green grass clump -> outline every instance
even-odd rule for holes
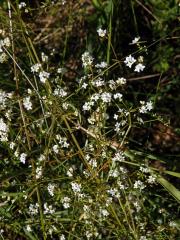
[[[176,9],[178,12],[178,3],[172,3],[172,11],[161,1],[111,1],[42,1],[30,1],[24,2],[7,0],[0,3],[0,144],[0,239],[14,240],[23,239],[42,240],[51,239],[86,239],[143,240],[178,239],[180,227],[179,212],[180,193],[178,186],[180,176],[178,162],[179,141],[176,105],[170,108],[172,97],[178,105],[177,92],[173,93],[175,83],[167,80],[167,76],[173,72],[174,82],[178,83],[177,64],[174,49],[179,40],[175,34],[177,29],[169,36],[168,30],[161,27],[176,21]],[[177,42],[164,44],[170,39]],[[171,119],[167,113],[169,108],[172,114]],[[167,17],[170,12],[174,14],[171,18]],[[174,62],[167,59],[174,56]],[[144,11],[151,16],[146,18]],[[162,105],[165,98],[168,104]],[[161,59],[160,63],[153,59]]]

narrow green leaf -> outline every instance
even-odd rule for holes
[[[157,181],[171,194],[179,203],[180,201],[180,191],[173,185],[168,181],[161,176],[157,178]]]
[[[168,174],[172,176],[180,178],[180,173],[171,171],[165,171],[164,173]]]

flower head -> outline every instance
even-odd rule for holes
[[[130,55],[127,57],[126,58],[124,62],[126,65],[126,67],[127,65],[130,69],[132,66],[136,61],[136,59]]]

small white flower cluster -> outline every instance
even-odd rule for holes
[[[4,91],[0,89],[0,109],[5,109],[6,108],[8,104],[8,100],[12,98],[13,94],[14,93],[7,93]]]
[[[52,205],[48,205],[46,202],[44,205],[44,214],[52,214],[56,211],[55,210]]]
[[[24,164],[25,164],[27,155],[26,153],[21,153],[20,156],[20,162]]]
[[[41,56],[42,62],[48,62],[48,56],[43,52],[42,51]]]
[[[119,134],[123,136],[125,132],[123,131],[122,131],[121,127],[125,126],[127,122],[126,120],[121,120],[120,122],[116,122],[115,125],[114,131]],[[119,116],[115,114],[114,118],[117,118]]]
[[[63,197],[61,201],[63,205],[64,208],[66,209],[70,208],[70,204],[71,200],[69,197]]]
[[[150,184],[154,184],[156,181],[156,177],[151,175],[150,175],[147,180],[148,183]]]
[[[103,69],[107,67],[108,65],[106,62],[102,61],[102,62],[95,65],[96,68]]]
[[[109,216],[109,212],[105,209],[104,209],[101,207],[100,206],[99,213],[98,215],[100,216],[98,216],[100,220],[105,220],[105,218]]]
[[[140,203],[138,201],[134,201],[136,202],[133,202],[134,207],[135,207],[137,212],[139,212],[141,209]]]
[[[59,145],[63,148],[68,148],[70,144],[67,142],[67,138],[66,137],[62,137],[58,134],[57,133],[56,138],[58,141]]]
[[[75,168],[71,167],[67,170],[67,176],[69,177],[73,177],[74,169]]]
[[[120,193],[118,189],[116,188],[110,188],[112,189],[107,190],[107,192],[110,196],[118,198],[120,197]]]
[[[135,58],[130,55],[127,57],[126,58],[124,62],[126,65],[127,66],[130,68],[131,68],[133,64],[137,61]],[[135,71],[134,69],[135,72],[139,72],[143,71],[145,67],[142,63],[138,63],[135,67]]]
[[[125,161],[125,157],[124,152],[120,151],[116,152],[114,157],[112,159],[113,162],[121,162]]]
[[[102,100],[103,103],[110,103],[112,99],[112,94],[109,92],[103,92],[100,94],[96,93],[94,94],[90,97],[90,101],[89,102],[85,102],[82,108],[83,108],[83,111],[87,111],[91,110],[91,107],[95,105],[95,102],[99,101],[97,100]]]
[[[147,167],[143,166],[141,166],[139,170],[144,173],[149,173],[150,171],[151,170]]]
[[[50,73],[49,73],[45,71],[41,71],[39,74],[40,81],[43,83],[44,83],[49,79]]]
[[[140,101],[141,106],[139,110],[140,113],[146,113],[152,110],[153,108],[153,103],[151,101],[147,102],[143,101]]]
[[[91,67],[93,63],[93,58],[90,54],[90,53],[86,51],[86,53],[85,51],[82,55],[82,63],[85,68],[87,67]]]
[[[101,98],[104,103],[110,103],[112,98],[112,94],[108,92],[104,92],[101,94]]]
[[[99,28],[97,31],[97,32],[99,36],[99,37],[104,38],[105,37],[107,33],[106,29],[102,30],[104,29]]]
[[[31,72],[36,73],[38,73],[40,70],[42,66],[40,63],[37,63],[32,66],[31,67]]]
[[[7,124],[6,124],[2,118],[0,118],[0,141],[3,142],[7,142],[8,140],[8,136],[9,128]]]
[[[126,67],[127,65],[130,69],[132,66],[136,61],[136,59],[130,55],[128,56],[127,56],[124,62],[126,65]]]
[[[41,70],[42,69],[42,65],[39,63],[37,63],[32,66],[31,67],[31,72],[35,73],[39,73],[39,77],[41,82],[44,83],[49,79],[50,75],[51,74],[45,71]]]
[[[123,101],[122,100],[123,95],[120,93],[115,93],[117,94],[113,94],[115,95],[113,96],[115,100],[118,99],[119,101]]]
[[[57,70],[58,75],[59,74],[61,74],[65,73],[66,69],[63,67],[59,67]]]
[[[140,191],[144,189],[146,186],[142,181],[138,180],[136,182],[135,180],[134,187],[135,189],[139,189]]]
[[[5,38],[0,40],[0,63],[3,63],[7,61],[8,57],[6,53],[4,51],[4,47],[5,49],[11,46],[11,43],[9,37],[6,37],[5,36],[5,31],[4,31],[0,29],[0,34],[3,38],[4,36]]]
[[[143,71],[145,67],[142,63],[138,63],[135,67],[135,71],[134,69],[135,72],[139,72]]]
[[[138,240],[148,240],[146,236],[140,236],[140,239]]]
[[[42,174],[42,166],[38,166],[36,169],[36,179],[37,179],[41,178]]]
[[[61,4],[63,5],[66,4],[67,1],[65,0],[61,0]],[[60,240],[62,240],[61,238]],[[63,240],[64,240],[64,239],[63,238]]]
[[[28,96],[24,98],[23,101],[23,105],[25,109],[29,111],[30,110],[32,110],[32,103],[30,97],[31,96]]]
[[[101,78],[100,77],[96,79],[97,80],[92,81],[92,85],[95,87],[101,87],[105,85],[105,81]]]
[[[57,154],[59,153],[59,147],[56,143],[52,148],[53,152]]]
[[[120,173],[117,167],[113,167],[115,168],[110,169],[109,173],[109,177],[118,178],[120,175]]]
[[[90,166],[94,169],[95,168],[97,168],[97,163],[96,159],[91,158],[89,154],[88,153],[85,157],[85,158]]]
[[[147,178],[146,182],[150,184],[154,184],[156,181],[156,176],[151,170],[149,167],[142,165],[144,166],[141,166],[139,170],[143,173],[146,174],[151,174],[148,176],[146,175]]]
[[[125,85],[127,82],[125,78],[121,77],[122,78],[118,78],[116,81],[117,84],[120,85]]]
[[[18,6],[19,6],[19,9],[25,8],[26,7],[26,3],[24,2],[20,2]]]
[[[28,225],[27,224],[26,229],[28,232],[32,232],[32,229],[30,225]]]
[[[139,42],[140,38],[141,37],[135,37],[132,41],[131,45],[132,44],[137,44]]]
[[[81,184],[79,184],[76,182],[71,182],[71,187],[75,195],[79,195],[77,194],[81,193]]]
[[[63,97],[67,96],[68,93],[62,88],[58,87],[54,90],[54,94],[53,92],[54,96]]]
[[[54,193],[56,185],[54,184],[49,183],[47,189],[49,194],[53,197],[54,195]]]
[[[51,236],[53,233],[53,232],[57,232],[57,228],[53,225],[51,225],[48,231],[48,232]]]
[[[116,81],[112,80],[108,80],[110,81],[108,83],[111,90],[114,90],[118,87],[126,84],[126,79],[122,77],[120,79],[119,77]]]
[[[37,203],[35,204],[30,204],[29,209],[29,211],[30,215],[34,215],[38,214],[39,208],[39,204]]]

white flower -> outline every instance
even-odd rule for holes
[[[124,62],[126,65],[126,67],[127,65],[130,69],[132,66],[136,61],[136,59],[130,55],[127,57],[126,58]]]
[[[105,92],[101,94],[101,98],[104,103],[110,103],[111,101],[112,94],[107,92]]]
[[[33,72],[39,72],[39,71],[41,68],[41,64],[40,63],[36,63],[38,64],[33,64],[35,65],[31,66],[31,72],[35,73]]]
[[[38,161],[39,159],[39,162],[45,161],[46,158],[45,155],[42,154],[40,155]]]
[[[135,37],[132,41],[131,45],[132,44],[137,44],[140,39],[140,37]]]
[[[74,192],[76,194],[81,192],[81,184],[75,183],[77,182],[72,182],[71,185],[72,189]]]
[[[116,82],[113,80],[109,80],[108,84],[109,82],[109,86],[112,90],[116,89],[117,85],[116,87]]]
[[[59,146],[58,145],[54,145],[52,148],[55,153],[58,154],[59,152]]]
[[[31,228],[30,225],[27,225],[26,228],[27,231],[30,232],[33,230]]]
[[[122,77],[120,79],[119,77],[116,81],[117,84],[124,85],[126,84],[126,79]]]
[[[30,97],[29,96],[23,99],[23,105],[26,110],[32,110],[32,104],[30,100]]]
[[[13,150],[16,144],[13,142],[11,142],[9,147],[11,147],[9,148]]]
[[[60,237],[60,240],[65,240],[65,235],[63,233]],[[65,1],[64,0],[64,2],[65,2]]]
[[[147,180],[148,183],[151,184],[155,183],[156,179],[155,177],[150,175],[148,179]]]
[[[83,111],[87,111],[91,110],[91,106],[90,102],[85,102],[85,104],[83,106]]]
[[[99,78],[94,81],[92,83],[93,86],[98,87],[104,86],[105,84],[104,80],[103,80],[100,78]]]
[[[95,101],[95,102],[100,99],[100,94],[96,93],[92,95],[90,99],[92,100],[90,101]],[[92,104],[91,105],[92,107]]]
[[[44,214],[53,214],[55,212],[55,208],[54,210],[52,205],[50,205],[48,206],[46,202],[44,205]]]
[[[11,43],[9,37],[6,37],[3,41],[4,46],[9,47],[11,46]]]
[[[68,93],[63,89],[59,87],[54,90],[54,95],[57,96],[63,97],[67,96]]]
[[[147,110],[150,111],[153,109],[153,104],[150,100],[150,102],[147,102],[146,105]]]
[[[146,186],[145,185],[142,181],[138,180],[136,182],[135,180],[134,187],[136,189],[143,190]]]
[[[69,177],[73,177],[74,169],[71,167],[70,167],[67,172],[67,174]]]
[[[86,51],[86,53],[85,51],[83,55],[82,53],[82,62],[84,67],[90,67],[92,65],[93,61],[93,59],[89,52]]]
[[[95,67],[98,68],[102,68],[103,69],[107,67],[109,65],[105,62],[103,60],[100,64],[96,64]]]
[[[26,160],[27,155],[28,154],[22,153],[20,156],[20,163],[21,161],[24,165]]]
[[[116,131],[118,133],[120,130],[120,124],[121,123],[117,122],[116,121],[114,131]]]
[[[103,38],[104,36],[105,38],[105,36],[107,32],[107,31],[100,28],[97,30],[98,35]]]
[[[112,161],[117,162],[118,161],[119,162],[123,162],[125,160],[125,156],[123,152],[122,151],[118,151],[112,159]]]
[[[114,95],[114,99],[119,99],[119,101],[123,101],[122,100],[123,95],[121,93],[117,93],[115,94]]]
[[[39,74],[40,81],[43,83],[45,83],[48,79],[50,75],[50,73],[43,71],[42,70]]]
[[[70,205],[71,199],[69,197],[65,197],[60,201],[63,203],[63,207],[66,209],[70,207]]]
[[[9,129],[7,124],[6,124],[2,118],[0,120],[0,141],[5,142],[9,141],[8,140],[8,135]]]
[[[0,63],[2,63],[6,62],[8,58],[7,54],[3,52],[2,54],[1,52],[0,59]]]
[[[112,197],[116,197],[119,198],[120,196],[119,190],[116,188],[112,188],[109,190],[107,190],[107,194],[108,192]]]
[[[48,56],[44,54],[46,53],[42,52],[41,55],[42,62],[47,62],[48,60]]]
[[[64,73],[65,69],[66,68],[61,67],[57,69],[57,73],[61,74]]]
[[[19,5],[19,9],[24,8],[26,7],[26,3],[24,2],[20,2]]]
[[[118,115],[116,114],[115,113],[113,117],[116,121],[118,119]]]
[[[37,202],[34,206],[34,204],[30,204],[29,208],[29,212],[31,215],[35,215],[38,214],[39,205]]]
[[[145,167],[141,166],[140,169],[141,172],[145,173],[149,173],[150,171],[151,170],[147,167]]]
[[[83,89],[86,89],[88,85],[87,83],[83,83],[82,86]]]
[[[39,179],[42,175],[42,167],[40,166],[41,167],[37,167],[36,170],[36,179]]]
[[[48,192],[51,196],[54,196],[54,192],[55,186],[54,184],[49,183],[47,188]]]
[[[136,72],[140,72],[144,70],[145,66],[142,64],[140,63],[135,66],[135,70],[134,71]]]
[[[145,101],[141,101],[140,100],[141,106],[139,110],[140,113],[147,113],[147,112],[152,110],[153,108],[153,103],[150,101],[146,103]]]

